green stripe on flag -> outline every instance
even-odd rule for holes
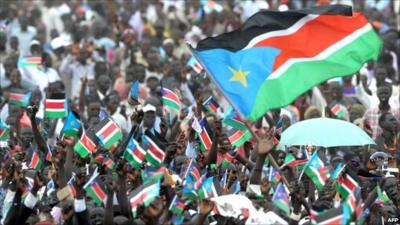
[[[162,101],[163,99],[163,104],[172,108],[177,109],[175,110],[180,110],[180,105],[176,102],[169,99],[163,98]]]
[[[88,149],[83,145],[82,145],[81,141],[79,141],[75,144],[74,149],[74,151],[78,153],[78,155],[82,158],[86,158],[86,156],[90,153],[89,149]]]

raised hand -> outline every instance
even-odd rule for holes
[[[257,153],[261,155],[263,154],[267,154],[273,149],[274,145],[273,140],[274,130],[272,129],[262,129],[260,133],[259,139],[257,142]]]
[[[200,212],[201,215],[207,215],[213,210],[214,206],[214,202],[210,201],[211,200],[203,199],[205,200],[200,200],[199,204]]]

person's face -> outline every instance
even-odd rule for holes
[[[80,49],[79,52],[77,59],[81,64],[85,64],[88,57],[88,54],[86,50],[82,49]]]
[[[172,43],[169,43],[167,44],[163,47],[168,56],[169,56],[171,57],[173,53],[174,47]]]
[[[388,114],[385,118],[385,119],[381,125],[382,129],[391,132],[397,132],[398,125],[398,121],[397,120],[392,114]]]
[[[27,127],[22,127],[20,131],[20,136],[22,141],[24,145],[25,146],[29,146],[33,141],[33,133],[31,128]]]
[[[389,198],[396,201],[400,199],[400,195],[397,188],[397,179],[393,177],[389,178],[388,177],[385,183],[384,182],[383,190],[387,193]]]
[[[20,18],[19,21],[21,28],[21,30],[26,31],[27,30],[28,22],[26,18]]]
[[[99,77],[97,82],[97,86],[98,90],[104,93],[105,92],[110,89],[111,85],[111,81],[110,78],[104,75],[103,75]]]
[[[119,105],[120,100],[118,96],[116,95],[112,95],[114,96],[111,96],[107,105],[108,110],[112,113],[114,113],[117,109]]]
[[[280,152],[278,155],[278,160],[277,161],[278,165],[282,165],[284,162],[285,156],[286,156],[285,152]]]
[[[384,67],[380,67],[376,69],[375,73],[375,77],[377,81],[377,83],[383,83],[385,80],[387,75],[386,70]]]
[[[137,80],[135,75],[135,71],[134,68],[127,67],[129,68],[126,69],[125,82],[125,83],[129,83],[130,84],[135,80]]]
[[[149,54],[148,52],[147,59],[147,60],[149,67],[157,67],[158,59],[158,54],[154,52],[150,52]]]
[[[21,76],[18,70],[16,69],[14,69],[11,73],[10,78],[12,85],[19,85],[21,81]]]
[[[104,214],[104,208],[96,207],[90,211],[90,225],[101,225],[103,224]]]
[[[286,130],[291,124],[291,122],[288,116],[284,115],[282,115],[282,126],[283,130]]]
[[[333,100],[341,100],[342,98],[343,90],[341,86],[339,85],[341,84],[332,84],[330,89],[330,93],[332,97]]]
[[[146,38],[142,40],[140,46],[142,53],[146,53],[150,48],[151,44],[150,39]]]
[[[159,85],[159,84],[158,80],[154,78],[151,78],[147,80],[147,84],[148,88],[152,91],[156,91],[156,90]]]
[[[5,71],[6,75],[7,76],[9,77],[11,73],[15,68],[16,70],[16,63],[10,58],[8,59],[6,59],[6,60],[3,66],[4,66]]]
[[[380,103],[389,101],[389,99],[392,93],[391,94],[391,89],[389,87],[383,86],[381,87],[379,87],[377,91],[377,96],[380,102]]]
[[[88,108],[88,115],[89,119],[91,117],[98,117],[98,116],[100,112],[101,105],[99,103],[93,102],[94,103],[89,103]]]
[[[151,128],[153,127],[155,122],[156,116],[155,112],[151,111],[147,112],[144,113],[143,121],[143,125],[147,128]]]
[[[15,51],[17,51],[19,47],[19,42],[17,37],[14,36],[10,38],[10,47]]]
[[[141,83],[143,83],[145,78],[145,67],[143,66],[136,66],[135,69],[135,79],[139,81]]]

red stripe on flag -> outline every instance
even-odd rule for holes
[[[210,107],[213,112],[217,112],[217,108],[214,104],[210,103],[208,106]]]
[[[54,102],[50,100],[46,100],[45,104],[45,108],[48,109],[64,109],[65,107],[65,102]]]
[[[265,46],[277,48],[282,50],[275,60],[273,68],[273,72],[288,60],[292,58],[312,57],[318,55],[319,53],[342,39],[367,24],[367,19],[359,13],[353,13],[353,16],[329,15],[321,15],[305,24],[297,31],[295,33],[284,36],[280,36],[267,38],[257,43],[254,47],[259,46]]]
[[[138,158],[142,160],[145,158],[145,154],[136,147],[133,151],[133,154]]]
[[[23,100],[24,96],[25,96],[24,94],[14,93],[9,93],[9,99],[11,100],[15,100],[19,101]]]
[[[106,197],[106,195],[102,189],[97,182],[94,182],[92,186],[94,191],[98,197],[102,200],[104,200]]]
[[[204,129],[206,128],[203,128],[201,133],[200,134],[202,140],[206,148],[209,149],[211,147],[212,143],[212,142],[206,130]]]
[[[24,61],[28,62],[41,63],[42,59],[41,57],[28,57],[24,59],[26,60]]]
[[[232,135],[229,137],[230,142],[232,143],[238,140],[243,136],[244,132],[240,130],[237,131]]]
[[[115,129],[119,129],[118,128],[115,123],[114,123],[111,121],[110,121],[106,124],[107,127],[104,131],[103,129],[103,133],[100,135],[104,135],[102,136],[106,139]]]
[[[145,193],[139,193],[140,196],[133,201],[131,201],[131,207],[133,208],[142,203],[147,196],[147,194]]]
[[[96,147],[96,146],[92,140],[84,133],[83,134],[81,138],[81,142],[89,151],[93,153]]]
[[[163,88],[163,92],[164,90],[163,95],[164,97],[172,100],[175,102],[180,102],[180,100],[176,94],[170,90],[165,88]]]
[[[230,162],[233,163],[235,159],[236,158],[228,153],[226,154],[225,155],[225,159]]]
[[[163,159],[164,155],[161,149],[157,148],[159,147],[157,146],[153,143],[150,142],[149,150],[159,159]]]

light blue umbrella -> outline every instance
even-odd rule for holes
[[[323,147],[352,146],[374,145],[375,143],[361,128],[351,123],[342,120],[326,118],[317,118],[302,121],[294,124],[287,129],[282,133],[278,149],[282,149],[286,146],[294,146],[309,145]]]

